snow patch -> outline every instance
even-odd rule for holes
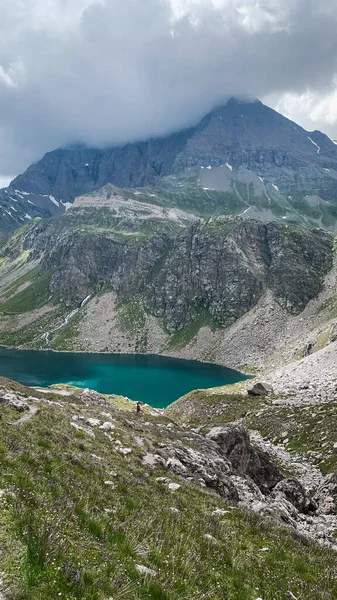
[[[271,185],[273,186],[275,190],[279,192],[279,188],[274,184]]]
[[[231,170],[229,171],[233,171],[233,169],[232,165],[229,164],[229,163],[226,163],[226,165],[228,168],[229,169]]]
[[[70,202],[63,202],[62,200],[60,201],[62,205],[63,206],[65,207],[65,211],[69,210],[72,206],[72,203]]]
[[[212,166],[210,165],[206,167],[209,171],[210,170],[212,169]]]
[[[264,181],[262,177],[258,176],[258,178],[262,183]]]
[[[282,216],[282,219],[287,219],[287,216]]]
[[[25,216],[26,219],[32,220],[32,217],[26,213]]]
[[[308,136],[309,141],[317,148],[317,154],[319,154],[321,149],[319,145],[315,142],[313,141],[311,137]]]
[[[324,168],[322,169],[326,172],[330,172],[330,169],[326,168]]]
[[[243,211],[243,212],[238,215],[238,216],[242,216],[249,211],[251,207],[248,207],[248,208]]]
[[[29,200],[28,199],[28,203],[29,203],[34,206],[35,206],[33,202]]]
[[[10,209],[14,211],[15,212],[17,212],[17,208],[16,210],[15,208],[11,206]]]
[[[88,295],[82,302],[80,306],[81,306],[81,308],[88,302],[91,297],[91,295]]]
[[[141,192],[137,191],[131,192],[135,195],[141,195]]]
[[[89,167],[89,163],[85,163],[85,167]]]

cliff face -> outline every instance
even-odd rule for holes
[[[7,189],[0,191],[0,233],[11,230],[35,216],[58,216],[68,208],[77,196],[97,190],[108,183],[124,188],[136,188],[146,186],[160,186],[163,178],[172,175],[180,180],[183,188],[192,176],[197,195],[202,189],[226,193],[227,210],[223,210],[223,199],[217,198],[213,214],[237,214],[251,208],[246,216],[257,217],[264,221],[283,218],[310,219],[314,224],[332,228],[336,226],[337,214],[337,146],[321,132],[308,132],[260,102],[243,102],[232,100],[225,105],[211,112],[195,127],[166,137],[132,144],[118,148],[95,149],[77,145],[52,151],[16,178]]]
[[[51,274],[50,291],[71,307],[76,307],[87,295],[94,295],[108,286],[113,289],[119,301],[129,301],[136,296],[142,298],[146,309],[154,316],[164,319],[168,331],[173,332],[184,328],[202,311],[206,311],[219,326],[226,327],[232,324],[255,305],[268,288],[278,302],[288,313],[298,314],[321,289],[322,277],[332,266],[332,236],[320,230],[310,231],[284,225],[268,224],[221,217],[194,221],[186,227],[173,226],[170,231],[167,221],[151,223],[154,231],[143,238],[139,233],[144,225],[140,223],[138,232],[128,233],[128,221],[124,222],[124,233],[120,219],[108,230],[80,226],[72,227],[65,216],[57,226],[38,224],[27,236],[23,246],[31,249],[31,259],[41,259],[42,270]]]
[[[335,280],[333,276],[334,236],[320,229],[308,229],[285,223],[265,223],[229,216],[201,218],[173,205],[178,198],[185,207],[188,200],[179,194],[168,206],[144,188],[144,193],[121,190],[108,186],[95,195],[77,199],[72,209],[58,219],[39,220],[13,235],[0,252],[0,343],[7,345],[90,351],[166,353],[217,362],[236,368],[246,364],[260,364],[280,351],[287,357],[302,351],[304,345],[325,344],[334,330],[333,322],[335,301]],[[296,337],[296,332],[302,332],[291,349],[290,340]],[[313,327],[318,329],[310,340]],[[319,294],[321,299],[313,305]]]

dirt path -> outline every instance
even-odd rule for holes
[[[38,411],[38,407],[34,406],[30,406],[28,412],[22,417],[17,420],[12,422],[8,422],[7,424],[16,426],[24,423],[28,421],[34,416],[36,415]],[[1,594],[0,596],[0,600],[1,600]]]

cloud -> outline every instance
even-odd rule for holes
[[[8,186],[15,176],[14,175],[10,175],[6,177],[4,177],[0,176],[0,189]]]
[[[301,122],[302,126],[309,130],[313,130],[319,128],[323,129],[332,139],[337,139],[337,77],[334,89],[326,95],[316,91],[306,91],[302,93],[296,94],[287,93],[278,98],[272,94],[267,100],[270,104],[281,113],[297,122]]]
[[[47,150],[76,140],[96,145],[118,144],[167,133],[194,123],[215,105],[234,95],[260,97],[305,125],[328,130],[331,136],[337,137],[336,80],[337,71],[336,0],[179,0],[10,0],[0,0],[0,170],[4,175],[21,170]]]

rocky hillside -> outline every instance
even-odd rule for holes
[[[5,344],[65,349],[150,352],[178,354],[188,348],[189,356],[227,363],[218,342],[268,298],[274,310],[294,319],[322,292],[325,274],[331,273],[334,254],[334,237],[321,230],[310,230],[288,225],[268,224],[229,217],[202,219],[180,209],[170,209],[121,196],[117,188],[110,188],[96,207],[83,197],[60,220],[38,221],[16,233],[2,249],[0,268],[0,341]],[[207,343],[200,346],[198,335],[210,334]]]
[[[71,600],[122,600],[205,598],[236,600],[302,598],[304,593],[307,600],[329,600],[337,594],[335,574],[337,485],[332,475],[325,478],[304,464],[301,478],[295,477],[296,465],[285,464],[259,448],[260,443],[241,426],[233,424],[207,426],[199,430],[180,424],[146,406],[140,416],[136,415],[134,403],[122,398],[63,386],[44,389],[27,388],[6,380],[0,380],[0,412],[2,427],[0,455],[0,541],[0,595],[6,600],[50,600],[56,598]],[[257,400],[252,397],[249,408],[254,412]],[[302,484],[313,474],[309,486]]]
[[[237,426],[249,428],[252,442],[297,476],[304,485],[316,487],[320,485],[329,493],[326,502],[325,514],[335,514],[333,499],[337,492],[337,425],[336,420],[337,410],[337,364],[336,360],[337,342],[332,340],[328,346],[304,358],[263,374],[263,384],[271,386],[271,394],[256,396],[247,395],[247,389],[251,391],[257,380],[208,390],[196,390],[178,400],[166,409],[165,414],[176,422],[190,426],[200,433],[207,430],[214,422],[223,427],[234,422]]]
[[[62,214],[78,196],[95,191],[110,183],[123,188],[137,188],[152,185],[152,193],[162,195],[166,201],[177,196],[177,185],[195,210],[208,199],[214,214],[243,214],[247,217],[255,217],[264,221],[286,219],[336,230],[337,214],[337,145],[320,131],[308,132],[258,101],[246,102],[232,99],[226,105],[214,110],[193,128],[162,138],[128,145],[121,148],[94,149],[79,145],[51,151],[16,178],[7,189],[0,191],[0,233],[5,233],[21,225],[31,217]]]

